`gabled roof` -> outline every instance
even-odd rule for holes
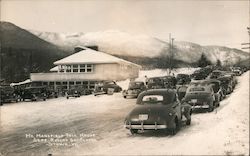
[[[64,58],[53,63],[56,65],[67,64],[94,64],[111,63],[121,63],[128,64],[136,66],[140,68],[141,66],[131,62],[124,60],[108,54],[90,49],[91,48],[87,48],[83,47],[86,49],[81,51]]]
[[[26,80],[21,82],[15,83],[11,83],[10,86],[17,86],[29,83],[33,82],[29,79]]]
[[[58,66],[56,66],[52,68],[49,70],[52,72],[58,71],[59,70]]]

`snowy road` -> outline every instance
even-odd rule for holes
[[[46,155],[51,152],[54,155],[89,155],[93,154],[116,155],[128,155],[132,154],[153,155],[189,154],[190,155],[211,155],[218,154],[223,155],[238,154],[249,155],[249,71],[239,78],[239,83],[233,93],[221,102],[221,106],[212,113],[197,113],[192,116],[192,122],[190,127],[185,126],[174,136],[170,136],[166,135],[161,132],[147,132],[143,134],[131,135],[128,130],[123,128],[123,121],[128,112],[135,106],[135,99],[123,99],[121,93],[117,93],[112,96],[105,95],[97,97],[92,95],[88,96],[83,96],[79,98],[66,100],[66,98],[50,99],[48,101],[32,102],[24,102],[9,104],[0,107],[1,119],[0,128],[0,155],[13,155],[17,154],[26,155]],[[53,135],[52,140],[57,135],[64,136],[56,141],[62,144],[47,144],[51,138],[47,138],[43,135]],[[90,139],[81,136],[82,134],[91,135]],[[72,138],[77,140],[70,144],[69,143]]]

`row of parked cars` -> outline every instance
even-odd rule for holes
[[[123,91],[124,98],[127,98],[128,96],[137,97],[136,103],[138,104],[126,117],[124,123],[126,128],[129,129],[132,134],[137,133],[140,131],[149,130],[164,130],[173,135],[178,131],[183,122],[190,126],[192,112],[197,109],[205,109],[209,112],[212,112],[215,108],[220,106],[220,102],[228,95],[232,93],[237,83],[236,76],[240,75],[234,69],[226,69],[216,68],[212,66],[207,66],[209,67],[201,68],[190,75],[184,74],[179,74],[175,77],[173,76],[153,77],[148,79],[148,84],[146,85],[142,82],[137,82],[135,81],[130,83],[128,90]],[[241,70],[241,74],[245,71]]]
[[[1,85],[0,87],[1,101],[1,105],[4,103],[15,102],[29,100],[33,101],[42,100],[44,101],[49,98],[56,98],[58,97],[58,93],[50,89],[49,89],[45,86],[34,86],[26,87],[23,89],[15,89],[9,85]]]
[[[59,91],[52,89],[47,86],[30,86],[22,88],[18,88],[12,87],[8,84],[1,84],[0,87],[0,96],[1,98],[0,105],[2,105],[5,103],[15,102],[22,101],[27,101],[25,100],[34,101],[42,100],[44,101],[50,98],[57,98],[59,95]],[[110,88],[114,92],[121,92],[122,88],[121,87],[117,85],[115,81],[102,81],[104,82],[99,82],[97,86],[94,91],[85,87],[77,85],[69,86],[71,87],[67,90],[61,90],[60,95],[64,96],[68,99],[72,97],[76,98],[81,96],[84,95],[88,95],[94,93],[95,95],[100,94],[107,94]]]

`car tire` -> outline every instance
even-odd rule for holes
[[[126,96],[123,97],[126,99]]]
[[[174,122],[175,123],[174,126],[175,124],[174,128],[172,128],[168,130],[170,135],[175,135],[179,129],[179,123],[177,117]]]
[[[138,133],[138,129],[130,129],[131,134],[134,135],[132,134],[137,134]]]
[[[214,104],[213,104],[209,106],[208,111],[208,112],[212,112],[214,109]]]
[[[44,98],[43,101],[46,101],[46,98]]]
[[[69,99],[68,95],[66,98]]]
[[[186,121],[186,125],[191,125],[191,118]]]

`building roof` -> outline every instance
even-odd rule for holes
[[[59,69],[59,67],[57,66],[54,67],[49,70],[52,72],[57,72]]]
[[[29,79],[26,80],[21,82],[15,83],[11,83],[10,86],[17,86],[29,83],[33,82]]]
[[[111,63],[128,64],[136,66],[140,68],[141,66],[131,62],[124,60],[108,54],[106,53],[101,52],[93,50],[89,48],[85,48],[85,50],[80,51],[62,59],[55,62],[54,63],[55,65],[68,64],[94,64]]]

